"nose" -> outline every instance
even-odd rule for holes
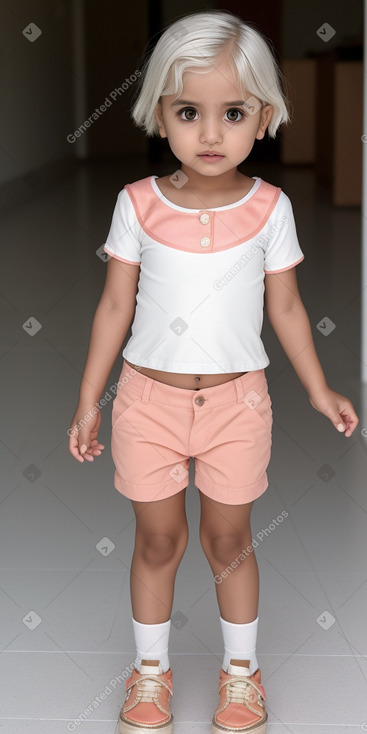
[[[206,142],[211,145],[221,142],[223,137],[222,128],[222,121],[213,115],[203,117],[201,122],[200,139],[202,143]]]

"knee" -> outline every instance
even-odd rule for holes
[[[248,541],[245,535],[232,533],[233,534],[224,534],[209,536],[205,535],[201,535],[201,544],[205,554],[209,560],[210,560],[225,566],[233,562],[236,558],[243,550],[248,545]]]
[[[174,562],[179,562],[183,555],[187,546],[188,536],[188,532],[182,532],[179,536],[162,533],[150,533],[146,536],[138,540],[137,544],[144,562],[153,567],[162,566]]]

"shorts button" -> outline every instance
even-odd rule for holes
[[[200,406],[204,404],[205,400],[205,398],[201,396],[195,399],[195,403]]]
[[[205,247],[209,246],[210,242],[210,238],[206,237],[202,237],[200,241],[201,246]]]
[[[203,224],[208,224],[210,218],[208,214],[206,213],[202,213],[200,217],[200,222]]]

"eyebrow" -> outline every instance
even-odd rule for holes
[[[182,99],[178,99],[170,105],[172,106],[176,106],[184,104],[199,107],[202,105],[199,103],[194,102]],[[227,102],[223,103],[223,107],[236,106],[234,105],[241,106],[245,105],[245,100],[235,100],[237,101]]]

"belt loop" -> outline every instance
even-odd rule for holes
[[[147,377],[146,375],[141,375],[145,378],[145,382],[141,398],[142,403],[148,403],[153,382],[152,378]]]
[[[242,375],[234,380],[237,396],[237,401],[238,403],[242,402],[242,399],[244,395],[244,387],[242,383]]]

